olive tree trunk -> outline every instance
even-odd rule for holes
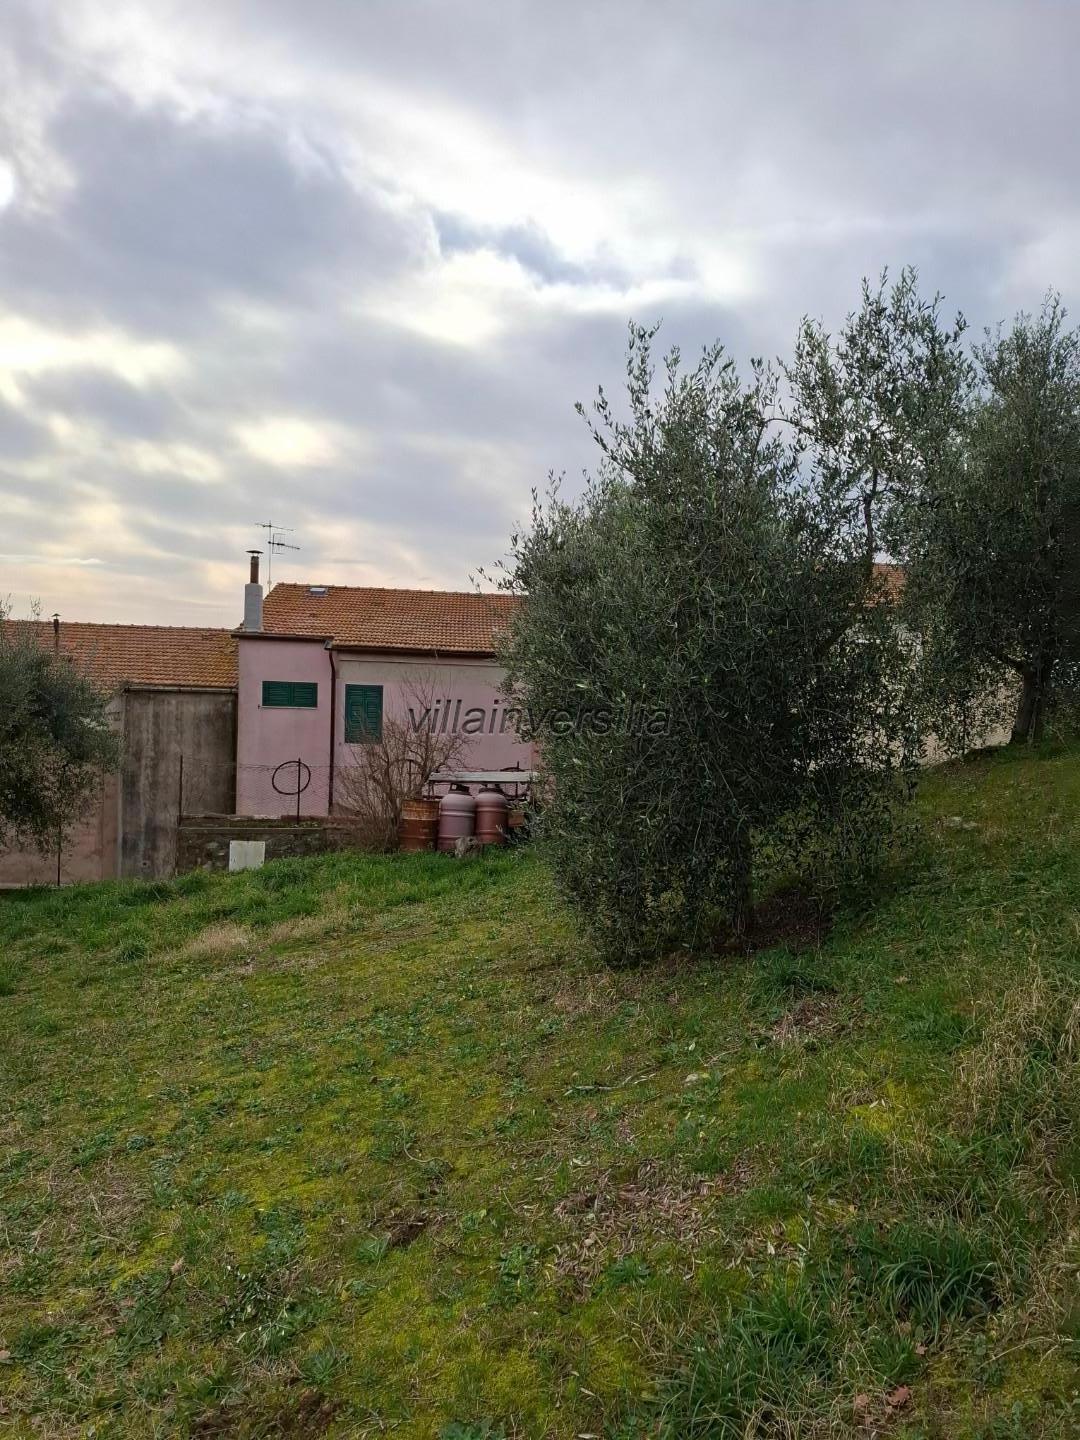
[[[1021,689],[1010,737],[1010,744],[1033,744],[1042,738],[1048,703],[1052,665],[1051,661],[1041,661],[1036,664],[1025,666],[1021,673]]]
[[[750,835],[741,830],[733,841],[729,854],[729,863],[732,880],[730,919],[734,933],[739,937],[745,936],[753,917],[753,883],[752,853]]]

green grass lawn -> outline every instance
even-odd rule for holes
[[[923,839],[862,907],[844,911],[820,948],[673,961],[645,972],[603,969],[536,861],[521,852],[459,862],[437,856],[284,861],[247,875],[16,894],[0,899],[0,1434],[18,1436],[165,1436],[670,1437],[865,1435],[1018,1437],[1080,1434],[1080,1247],[1076,1188],[1080,1172],[1080,752],[980,760],[933,776],[919,801]]]

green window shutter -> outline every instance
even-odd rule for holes
[[[313,682],[263,681],[262,686],[262,707],[279,708],[317,708],[318,700],[318,684]]]
[[[383,687],[378,685],[345,685],[345,742],[351,744],[376,742],[382,739]]]

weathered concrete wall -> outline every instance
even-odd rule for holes
[[[61,846],[59,880],[62,885],[91,882],[113,877],[117,872],[117,841],[119,776],[110,773],[102,778],[83,815],[79,817]],[[11,850],[0,854],[0,888],[57,884],[57,852],[54,848],[44,855],[34,850]],[[114,698],[107,707],[106,713],[112,725],[119,729],[122,722],[122,706],[119,698]]]
[[[349,826],[322,818],[287,819],[204,815],[183,817],[179,828],[176,867],[178,873],[196,869],[227,870],[231,840],[265,840],[267,860],[310,855],[351,847],[355,842],[355,831]]]
[[[123,756],[120,775],[119,821],[120,825],[119,874],[147,878],[172,874],[175,866],[177,817],[182,807],[186,813],[231,812],[235,804],[235,693],[230,691],[132,689],[123,693]],[[181,800],[181,756],[183,769],[183,795]]]
[[[100,782],[85,813],[73,827],[60,848],[59,880],[62,885],[90,882],[112,877],[116,872],[117,847],[116,842],[118,779],[116,775],[106,775]],[[53,849],[44,856],[34,850],[13,850],[0,854],[0,888],[57,884],[57,850]]]
[[[119,774],[105,777],[96,796],[63,845],[60,855],[61,884],[95,881],[115,876],[158,877],[173,873],[176,849],[176,822],[180,801],[180,759],[183,755],[183,807],[188,812],[231,812],[235,805],[235,692],[149,688],[126,690],[109,704],[110,717],[121,733],[122,757]],[[57,854],[54,850],[43,856],[34,851],[13,851],[0,855],[0,887],[57,883]]]

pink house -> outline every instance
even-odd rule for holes
[[[498,636],[510,622],[517,600],[508,595],[289,584],[276,584],[265,598],[258,580],[258,557],[253,554],[251,580],[245,590],[245,624],[234,633],[238,643],[236,813],[243,815],[324,815],[340,804],[360,747],[380,740],[384,725],[394,722],[460,736],[465,768],[479,770],[530,769],[533,748],[521,740],[500,688],[504,673],[495,655]]]

